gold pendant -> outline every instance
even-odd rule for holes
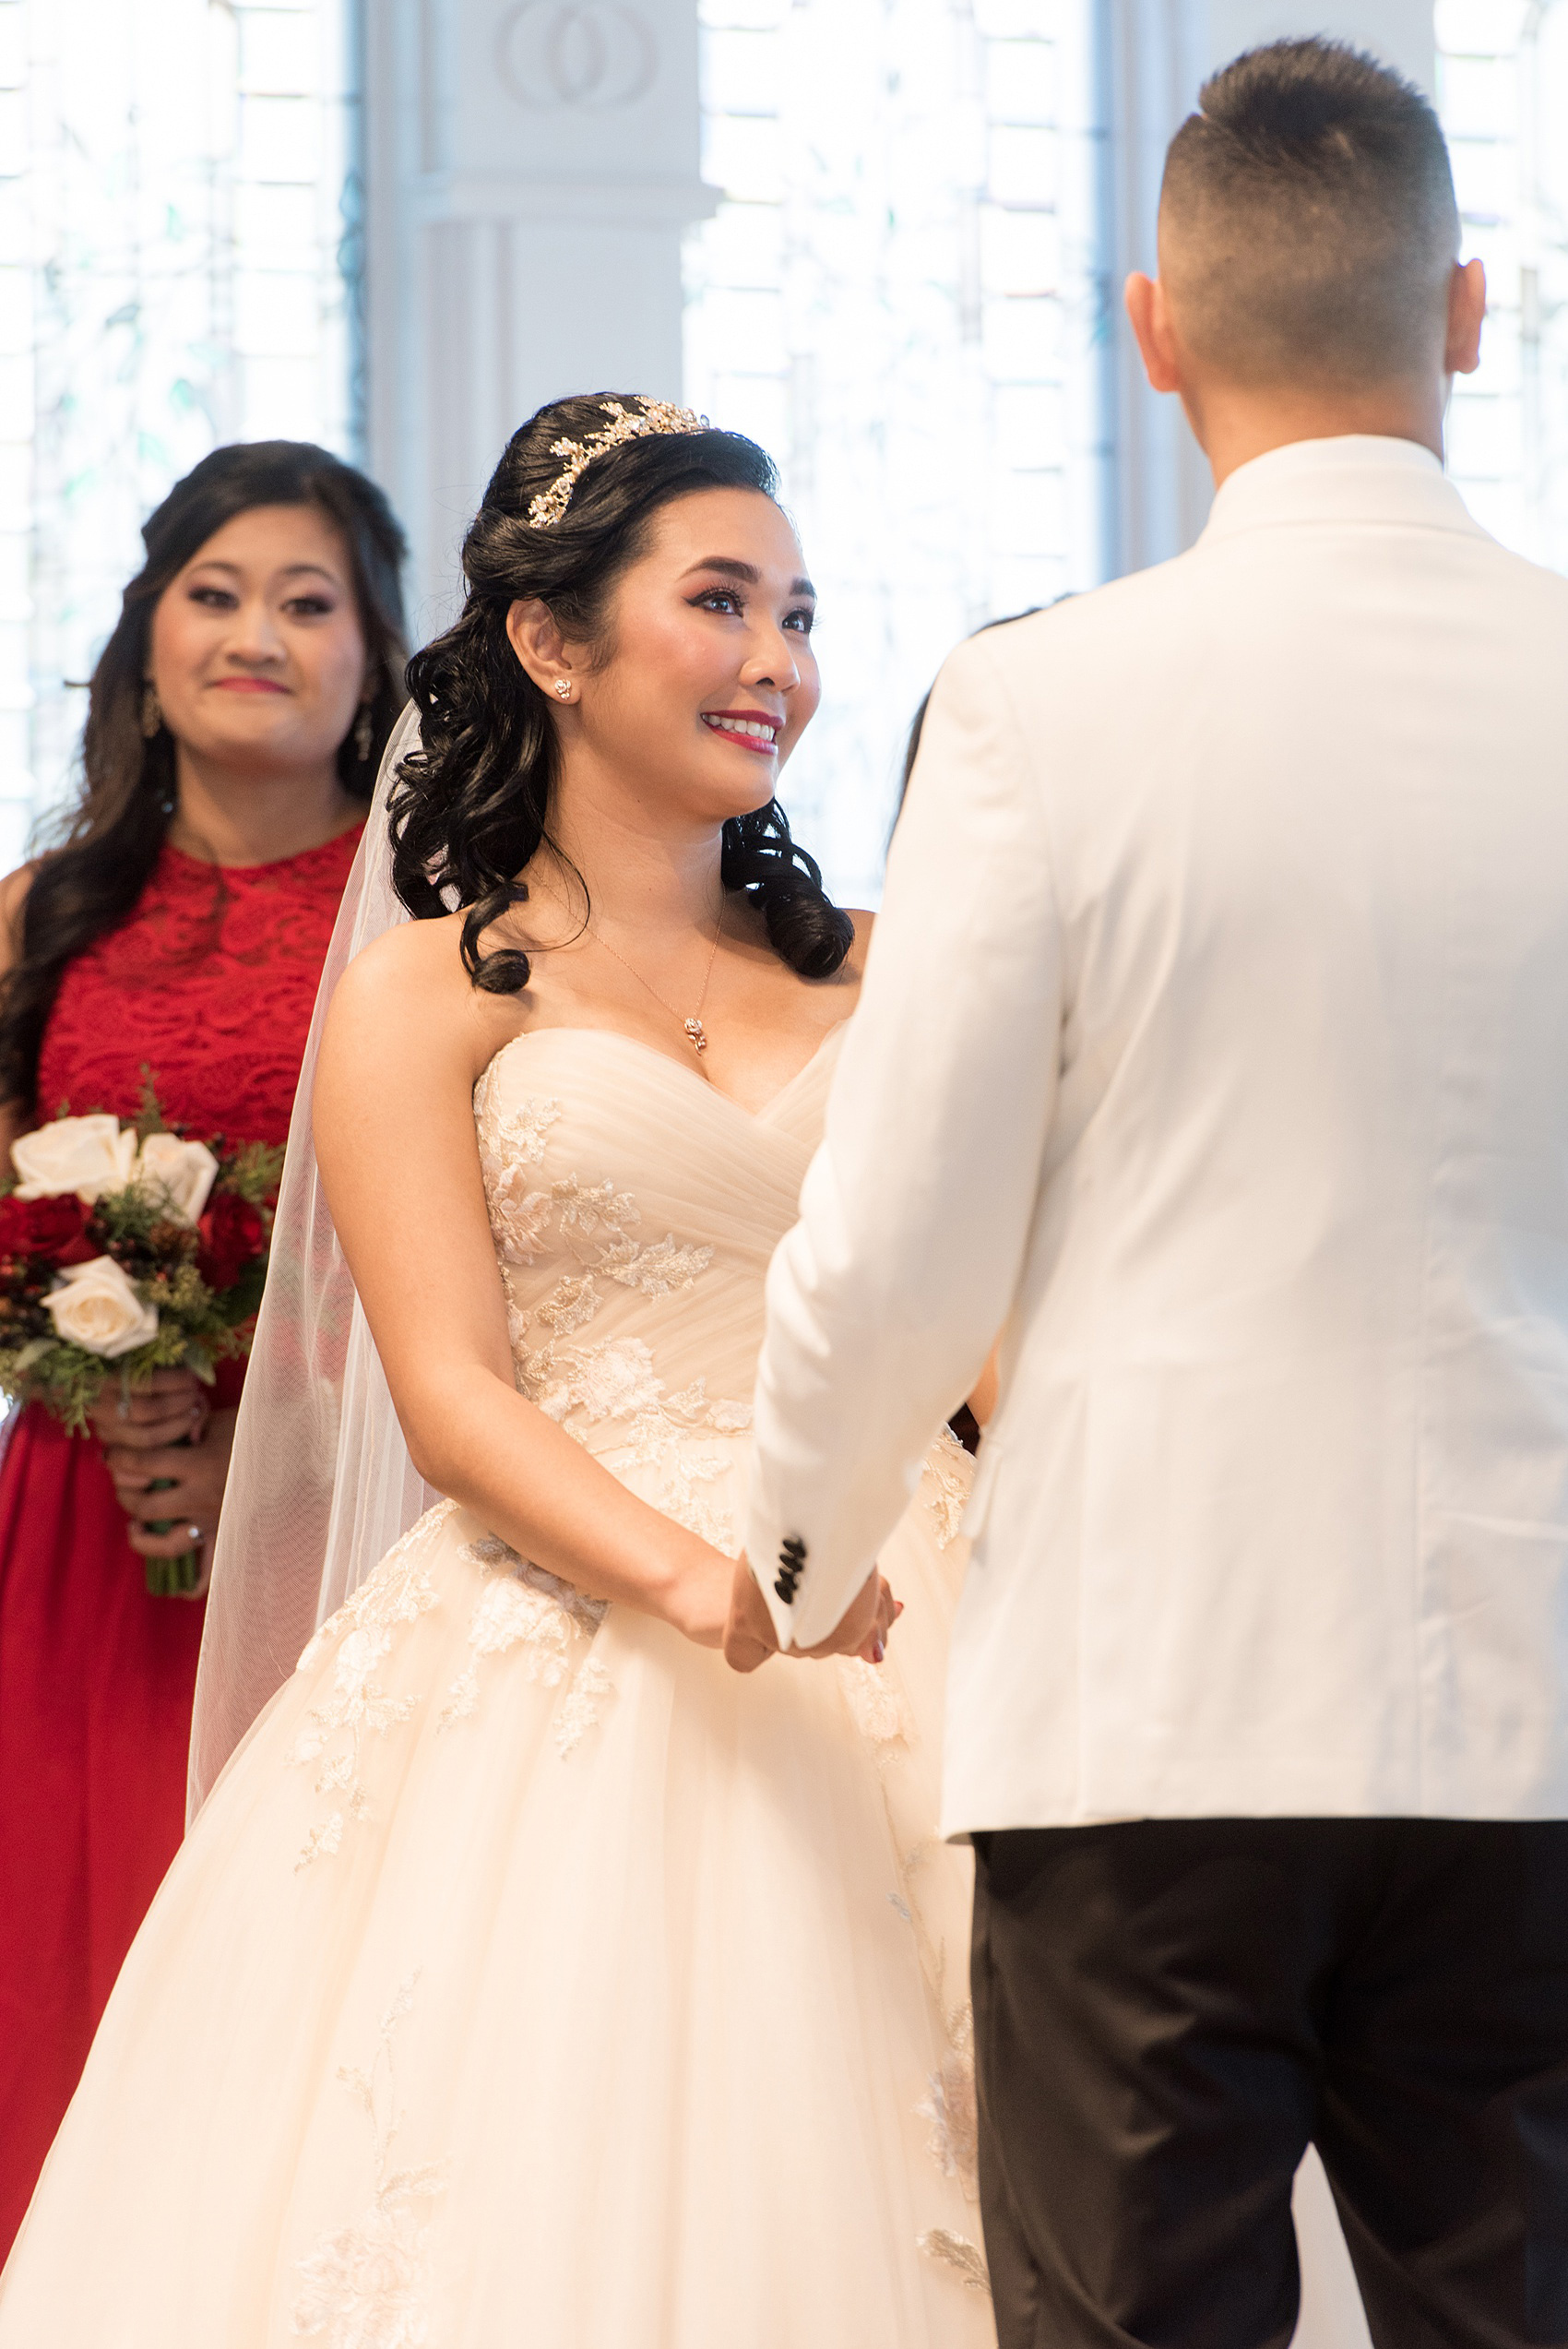
[[[707,1049],[707,1042],[701,1019],[694,1015],[684,1019],[683,1028],[696,1053],[700,1055]]]

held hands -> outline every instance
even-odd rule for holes
[[[749,1674],[779,1651],[772,1618],[744,1556],[736,1561],[684,1530],[670,1525],[663,1529],[671,1543],[661,1603],[653,1610],[695,1644],[723,1650],[727,1662],[737,1671]],[[826,1640],[807,1650],[790,1649],[790,1656],[821,1659],[835,1655],[858,1655],[870,1663],[881,1663],[890,1628],[903,1610],[884,1577],[873,1568],[843,1618]]]
[[[176,1557],[200,1545],[208,1568],[227,1474],[235,1419],[233,1411],[209,1412],[203,1386],[187,1371],[163,1369],[125,1399],[113,1380],[103,1392],[92,1418],[120,1503],[130,1520],[126,1533],[131,1548],[142,1556]],[[155,1535],[149,1525],[171,1520],[171,1532]],[[208,1579],[205,1569],[198,1589],[187,1595],[200,1596]]]
[[[834,1655],[857,1655],[868,1663],[881,1663],[890,1628],[903,1610],[884,1577],[874,1568],[843,1617],[826,1640],[809,1649],[788,1651],[793,1656],[820,1659]],[[726,1660],[737,1672],[751,1673],[779,1650],[773,1619],[743,1554],[733,1565],[729,1616],[722,1639]]]

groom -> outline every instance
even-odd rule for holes
[[[1458,267],[1455,200],[1438,122],[1415,89],[1344,47],[1292,41],[1246,55],[1213,79],[1171,146],[1161,198],[1158,282],[1134,277],[1126,302],[1152,385],[1181,397],[1218,484],[1211,522],[1190,554],[961,647],[936,686],[864,988],[796,1226],[776,1256],[758,1386],[756,1488],[728,1645],[739,1665],[832,1637],[910,1494],[923,1451],[1002,1334],[1001,1406],[985,1439],[968,1523],[975,1544],[952,1653],[944,1830],[976,1844],[975,1992],[985,2232],[1004,2349],[1285,2345],[1298,2304],[1290,2179],[1312,2140],[1331,2178],[1375,2339],[1392,2347],[1568,2342],[1568,589],[1488,539],[1442,474],[1442,417],[1453,374],[1476,366],[1485,292],[1479,263]]]

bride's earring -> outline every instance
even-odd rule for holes
[[[163,716],[155,686],[149,679],[144,686],[140,715],[140,730],[145,739],[151,740],[160,733],[163,723]]]
[[[567,679],[556,679],[553,685],[553,690],[563,702],[570,702],[574,697],[574,687]]]

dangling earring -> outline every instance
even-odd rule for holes
[[[563,702],[570,702],[574,696],[574,688],[570,682],[564,679],[556,679],[552,688]]]
[[[357,759],[362,763],[370,757],[374,732],[372,705],[367,701],[362,703],[353,732]]]
[[[151,740],[159,733],[163,724],[163,716],[155,686],[149,679],[145,685],[140,715],[140,730],[145,739]]]

